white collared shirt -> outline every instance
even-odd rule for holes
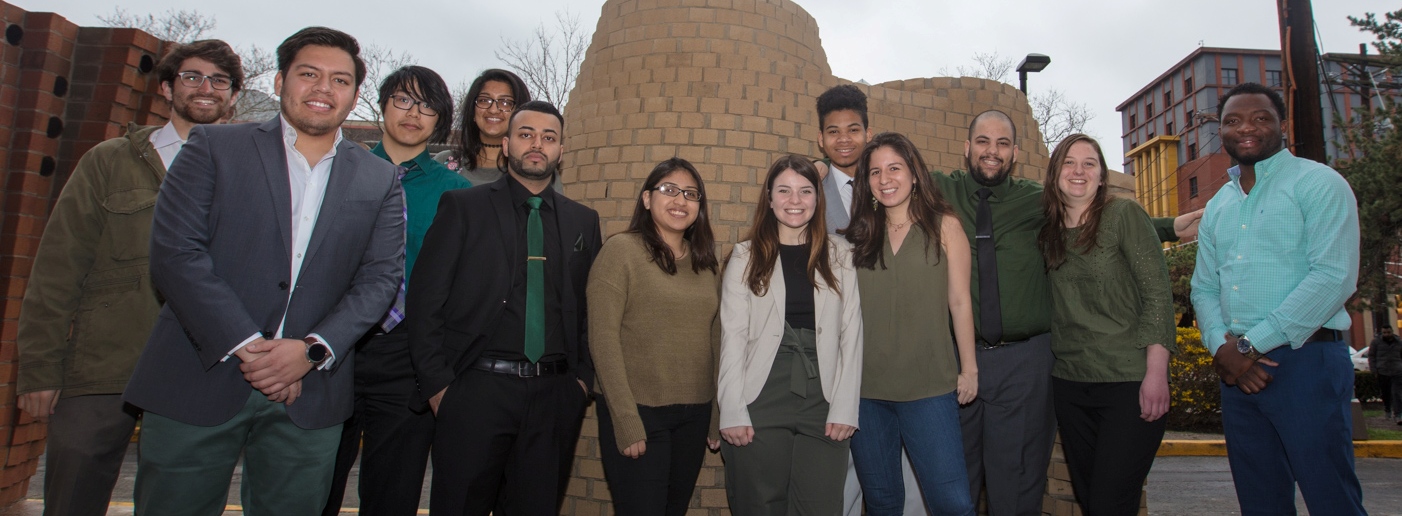
[[[181,139],[172,122],[169,122],[149,135],[149,140],[157,152],[162,162],[167,171],[178,153],[183,147],[187,141],[186,139]]]
[[[298,281],[307,249],[319,217],[337,148],[344,138],[339,127],[331,150],[315,164],[311,164],[295,147],[298,136],[296,129],[280,114],[282,132],[290,190],[291,207],[291,279],[287,303],[290,307],[291,298],[299,288]],[[285,311],[276,333],[272,338],[282,339],[287,316]],[[229,356],[262,335],[256,333],[230,351]],[[327,359],[319,369],[328,369],[336,359],[333,350]],[[327,343],[319,334],[307,335],[323,343]]]
[[[851,213],[851,208],[854,190],[852,183],[853,178],[832,164],[828,163],[828,174],[835,174],[834,179],[838,187],[839,196],[844,207],[848,213]]]

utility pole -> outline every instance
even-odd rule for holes
[[[1310,0],[1278,0],[1278,9],[1281,39],[1285,98],[1287,104],[1289,124],[1287,128],[1288,143],[1296,156],[1323,163],[1326,159],[1324,140],[1320,84],[1311,4]]]

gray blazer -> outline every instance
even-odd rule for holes
[[[151,236],[151,279],[166,301],[124,393],[124,400],[145,410],[192,425],[213,426],[230,420],[245,404],[253,389],[242,377],[237,357],[222,361],[234,347],[256,333],[273,336],[286,312],[285,338],[300,338],[316,332],[332,346],[336,359],[329,370],[311,370],[302,380],[302,395],[286,411],[297,426],[314,430],[341,423],[352,414],[353,344],[386,313],[400,285],[403,272],[404,220],[402,193],[394,166],[346,139],[339,144],[316,225],[312,233],[294,296],[288,301],[291,273],[291,197],[280,116],[264,123],[223,126],[204,125],[193,128],[188,141],[171,166],[157,198]]]
[[[821,182],[826,201],[825,210],[825,218],[827,233],[835,235],[838,230],[846,228],[850,222],[849,210],[843,206],[839,190],[839,185],[832,171],[833,164],[827,163],[829,170]]]

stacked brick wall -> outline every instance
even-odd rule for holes
[[[829,87],[848,82],[831,74],[814,19],[796,4],[786,0],[609,0],[605,4],[566,111],[565,193],[600,211],[606,236],[625,229],[641,183],[656,163],[677,155],[696,165],[706,184],[716,238],[726,250],[745,235],[768,165],[785,152],[818,157],[816,97]],[[947,171],[963,168],[963,145],[972,116],[992,107],[1008,112],[1019,127],[1020,176],[1039,178],[1048,158],[1024,95],[1011,85],[971,78],[921,78],[860,87],[869,95],[870,125],[874,132],[893,130],[910,136],[932,168]],[[597,421],[590,407],[577,449],[577,462],[563,513],[578,515],[611,514],[611,500],[600,462]],[[728,515],[724,486],[724,469],[718,455],[708,453],[691,505],[693,515]]]
[[[3,178],[4,196],[0,200],[0,288],[5,294],[0,306],[0,438],[4,439],[6,461],[0,465],[0,507],[23,498],[43,450],[46,427],[15,408],[16,351],[15,342],[20,304],[38,243],[52,205],[81,155],[102,140],[121,135],[127,122],[164,123],[167,109],[156,94],[154,76],[149,72],[161,50],[162,42],[140,31],[80,27],[53,13],[28,12],[0,0],[0,21],[4,30],[4,41],[0,41],[0,143],[0,174]]]

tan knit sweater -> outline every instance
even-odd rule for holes
[[[676,262],[677,275],[669,275],[651,261],[639,234],[621,233],[610,238],[601,249],[592,267],[588,281],[589,346],[596,372],[596,386],[607,401],[620,450],[646,438],[646,431],[637,411],[637,405],[653,407],[680,404],[712,403],[716,392],[715,369],[719,348],[718,313],[720,276],[707,270],[693,273],[690,254]]]

